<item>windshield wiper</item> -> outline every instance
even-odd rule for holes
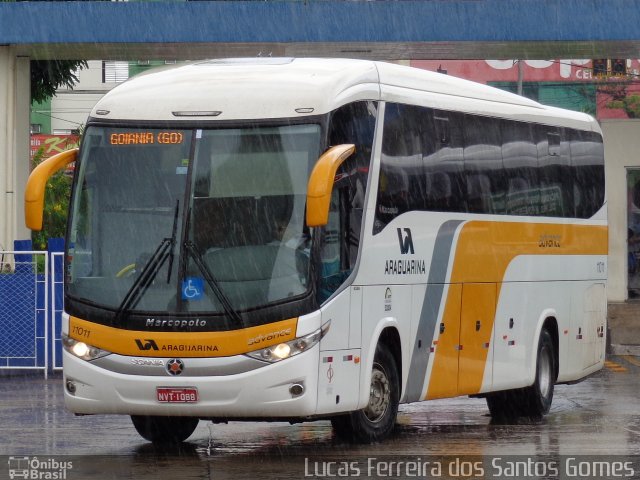
[[[169,258],[169,267],[167,277],[167,283],[170,283],[171,273],[174,255],[173,251],[176,243],[177,228],[179,208],[179,200],[176,200],[176,204],[171,237],[164,238],[149,259],[142,268],[141,273],[135,280],[131,286],[117,309],[114,321],[115,325],[120,325],[123,316],[135,307],[153,281],[168,258]]]
[[[189,240],[184,245],[193,258],[195,263],[221,304],[226,313],[236,325],[243,327],[243,321],[238,312],[236,312],[227,296],[223,291],[207,264],[205,263],[201,254],[198,250],[193,242]]]

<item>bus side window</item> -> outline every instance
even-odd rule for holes
[[[540,194],[538,172],[538,155],[531,124],[502,120],[501,124],[503,141],[502,152],[507,181],[506,198],[506,214],[513,215],[538,215],[540,210]]]
[[[428,136],[426,124],[430,119],[429,110],[421,107],[387,103],[385,113],[381,159],[380,174],[375,214],[374,234],[379,232],[396,217],[408,211],[417,210],[424,210],[427,202],[426,181],[423,159],[424,143]]]
[[[574,176],[570,164],[570,155],[568,142],[562,142],[562,130],[556,127],[546,126],[536,126],[535,131],[538,155],[540,190],[540,216],[569,217],[574,216],[574,192],[573,183]]]
[[[328,223],[322,231],[319,301],[322,302],[331,296],[349,276],[356,265],[360,242],[365,193],[367,184],[375,124],[376,105],[371,102],[359,102],[343,106],[332,114],[329,132],[329,145],[352,144],[356,146],[355,152],[337,171],[332,192]]]
[[[429,211],[458,212],[467,212],[467,207],[466,197],[464,193],[466,188],[465,179],[463,151],[463,136],[462,132],[463,120],[462,114],[451,112],[433,111],[433,122],[428,124],[425,134],[423,157],[426,179],[427,200],[425,209]]]
[[[575,213],[578,218],[589,218],[601,208],[604,202],[604,162],[602,138],[597,133],[572,130],[570,132],[571,164],[574,174],[574,191]]]
[[[362,178],[358,171],[356,159],[350,158],[338,169],[332,192],[328,221],[327,225],[323,227],[322,234],[320,256],[321,261],[320,270],[320,278],[319,301],[322,302],[331,296],[349,276],[356,264],[362,223],[364,192],[366,177]]]
[[[502,140],[499,120],[492,118],[473,115],[465,115],[464,140],[464,164],[467,180],[467,197],[469,213],[481,213],[498,214],[505,213],[505,199],[506,181],[502,157]]]

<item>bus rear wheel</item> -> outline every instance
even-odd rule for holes
[[[538,343],[535,379],[534,384],[526,388],[490,393],[486,398],[491,417],[495,419],[505,420],[514,419],[520,417],[540,418],[548,412],[552,402],[554,390],[556,365],[555,351],[552,337],[548,329],[542,329]]]
[[[552,337],[548,330],[543,329],[538,343],[535,381],[533,385],[524,389],[523,394],[523,406],[522,404],[523,415],[531,417],[540,417],[546,414],[550,409],[553,397],[555,380],[556,363],[554,346]]]
[[[371,376],[369,403],[364,409],[332,418],[332,424],[334,432],[337,436],[346,440],[361,443],[369,443],[382,440],[390,435],[395,426],[399,401],[399,378],[397,366],[394,357],[385,345],[379,344],[375,353]]]
[[[138,433],[145,439],[154,443],[179,443],[185,441],[195,430],[199,422],[199,418],[189,417],[173,417],[151,416],[142,416],[132,415],[131,418],[133,424]]]

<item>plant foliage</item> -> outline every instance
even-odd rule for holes
[[[640,118],[640,95],[636,94],[632,94],[627,96],[620,100],[614,100],[607,104],[608,108],[623,109],[629,118]]]
[[[72,89],[78,81],[77,73],[80,69],[88,67],[86,60],[31,60],[31,98],[32,102],[43,102],[47,99],[54,96],[58,88],[65,87]]]
[[[611,109],[620,109],[624,111],[628,118],[640,118],[640,96],[636,93],[628,93],[628,87],[631,82],[612,82],[614,83],[600,85],[598,88],[598,92],[608,95],[611,100],[606,103],[606,106]]]

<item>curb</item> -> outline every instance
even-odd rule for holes
[[[611,344],[610,346],[609,353],[613,355],[625,355],[640,356],[640,345],[627,345]]]

